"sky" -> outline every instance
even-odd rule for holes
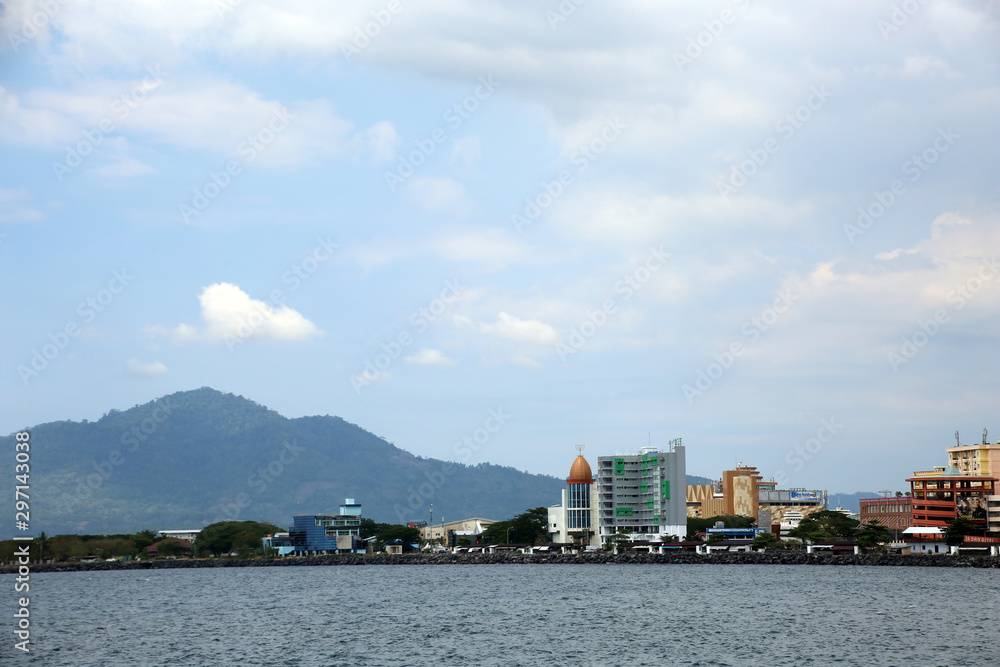
[[[683,438],[689,473],[716,478],[735,463],[754,465],[784,486],[842,491],[907,489],[906,476],[942,464],[958,430],[962,444],[1000,440],[1000,232],[996,183],[1000,170],[1000,3],[947,0],[800,2],[402,1],[348,2],[237,0],[4,1],[0,29],[0,252],[6,286],[0,293],[2,432],[60,419],[88,420],[178,391],[207,386],[246,397],[289,416],[336,414],[418,455],[475,464],[486,462],[565,477],[581,443],[589,459]]]

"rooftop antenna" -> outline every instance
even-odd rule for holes
[[[883,494],[883,497],[886,498],[890,497],[892,493],[890,490],[880,490],[879,493]]]
[[[959,436],[959,432],[957,429],[955,433],[956,446],[961,446]]]
[[[982,435],[982,444],[987,446],[988,442],[988,433],[987,428],[984,427]]]

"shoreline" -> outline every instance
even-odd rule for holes
[[[861,554],[834,555],[827,553],[809,554],[802,552],[747,553],[741,552],[701,555],[689,552],[662,554],[631,552],[617,554],[598,552],[579,554],[528,555],[519,553],[467,554],[444,553],[391,555],[385,554],[354,554],[305,557],[229,559],[186,559],[155,561],[130,561],[118,562],[30,564],[31,573],[112,571],[230,567],[362,566],[369,565],[472,565],[617,564],[784,565],[886,566],[909,567],[954,567],[1000,569],[1000,557],[938,554],[911,555]],[[18,565],[2,565],[0,574],[17,574]]]

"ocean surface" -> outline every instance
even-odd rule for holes
[[[227,568],[35,574],[31,581],[32,651],[29,656],[13,648],[14,575],[0,575],[2,622],[0,664],[58,666],[385,665],[763,665],[921,666],[998,665],[1000,570],[927,568],[742,565],[615,565],[444,565]]]

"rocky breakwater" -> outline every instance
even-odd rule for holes
[[[746,553],[741,552],[701,555],[691,552],[656,554],[636,552],[613,553],[601,551],[581,554],[527,554],[504,552],[489,554],[460,554],[447,553],[391,555],[386,554],[336,555],[274,559],[253,558],[241,559],[194,559],[118,562],[31,564],[31,573],[87,571],[110,571],[218,567],[283,567],[306,566],[395,565],[499,565],[516,564],[524,565],[679,564],[716,565],[807,565],[854,566],[955,567],[1000,568],[1000,558],[983,556],[854,554],[848,555],[835,555],[827,553],[810,554],[798,552]],[[0,573],[17,572],[16,565],[0,566]]]

